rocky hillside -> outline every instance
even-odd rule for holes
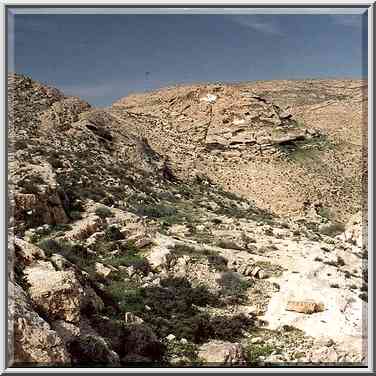
[[[322,364],[361,365],[366,361],[367,267],[367,250],[362,241],[362,215],[356,214],[345,227],[338,221],[361,209],[361,191],[356,148],[341,149],[342,136],[353,129],[333,130],[298,116],[301,107],[312,105],[310,95],[317,92],[309,89],[301,102],[292,100],[290,88],[277,106],[274,99],[284,81],[269,88],[267,83],[231,86],[217,85],[174,88],[127,98],[104,110],[95,109],[78,98],[66,97],[60,92],[20,75],[10,75],[9,81],[9,184],[11,216],[9,226],[9,345],[13,366],[93,366],[116,367],[141,366],[241,366],[255,367],[285,364]],[[348,178],[340,180],[335,158],[346,164]],[[334,186],[342,199],[340,205],[328,194]],[[332,100],[354,101],[355,95]],[[328,207],[339,215],[328,215]],[[308,167],[306,157],[315,160]],[[299,172],[308,174],[298,180]]]
[[[132,124],[135,132],[148,138],[153,148],[166,155],[179,166],[183,176],[194,174],[196,170],[203,172],[223,188],[255,201],[258,206],[280,214],[289,215],[303,214],[307,203],[318,203],[332,217],[344,223],[361,208],[362,188],[362,172],[366,171],[366,163],[362,163],[362,154],[366,162],[362,144],[367,126],[367,82],[350,80],[311,80],[307,81],[268,81],[233,85],[215,84],[174,87],[144,94],[131,95],[116,102],[109,110],[120,121],[126,121],[131,114],[134,118]]]

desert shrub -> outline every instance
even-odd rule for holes
[[[20,182],[19,181],[19,186],[23,187],[22,188],[21,192],[24,193],[38,194],[40,192],[39,190],[39,186],[44,184],[44,183],[43,179],[39,176],[32,176],[27,178]]]
[[[279,145],[280,150],[285,153],[290,161],[297,163],[301,163],[308,167],[316,168],[318,164],[322,163],[319,156],[319,152],[324,151],[331,150],[335,148],[335,144],[325,135],[321,135],[310,139],[305,140],[292,142],[285,145]]]
[[[331,286],[329,287],[334,288],[339,288],[339,284],[337,283],[333,283],[329,285]]]
[[[208,257],[208,261],[210,265],[211,266],[217,271],[225,271],[229,268],[227,267],[228,263],[228,260],[222,256],[220,255],[209,255]]]
[[[250,364],[254,364],[258,362],[259,357],[263,356],[264,357],[270,356],[275,349],[270,345],[268,344],[250,344],[246,349],[246,353],[247,363]]]
[[[75,264],[79,267],[87,271],[88,272],[92,272],[94,268],[94,264],[97,259],[96,255],[89,253],[87,249],[83,244],[79,243],[73,243],[70,248],[69,252],[64,253],[64,256],[71,262]]]
[[[162,230],[164,230],[175,224],[179,224],[186,223],[185,217],[181,215],[173,215],[169,216],[161,218],[160,222],[162,227]]]
[[[249,329],[254,323],[252,319],[243,314],[239,314],[231,317],[225,316],[215,316],[210,319],[210,323],[213,331],[212,338],[220,340],[224,340],[235,341],[243,336],[243,331]]]
[[[213,224],[214,224],[218,225],[222,223],[222,220],[219,218],[213,218],[212,220]]]
[[[124,266],[130,267],[131,265],[137,271],[142,272],[142,274],[146,275],[151,271],[151,267],[148,261],[142,256],[136,253],[131,253],[126,255],[116,256],[110,259],[106,260],[107,263],[115,267]]]
[[[14,146],[14,150],[17,150],[26,149],[28,145],[26,141],[27,140],[19,139],[17,141],[16,139],[13,145]]]
[[[110,241],[115,241],[124,239],[124,235],[120,232],[120,230],[117,226],[111,225],[113,226],[108,226],[105,231],[105,240]]]
[[[42,226],[35,229],[31,229],[26,232],[25,233],[25,238],[32,243],[36,244],[48,236],[51,237],[52,235],[54,236],[58,236],[64,234],[64,232],[72,229],[71,225],[66,224],[46,225],[46,224]]]
[[[16,282],[26,291],[28,290],[30,286],[26,279],[24,273],[23,275],[24,269],[21,263],[17,262],[15,262],[14,265],[14,277]]]
[[[182,183],[177,186],[178,193],[185,197],[186,198],[192,198],[194,195],[194,190],[192,187]]]
[[[72,250],[72,245],[69,241],[52,239],[48,238],[49,239],[43,239],[38,243],[38,247],[45,251],[46,255],[50,256],[54,253],[65,253],[70,252],[71,248]]]
[[[323,207],[319,207],[317,210],[317,214],[326,219],[330,220],[333,216],[330,210],[330,209]]]
[[[60,239],[42,239],[38,244],[39,247],[44,250],[47,256],[51,256],[54,252],[62,255],[69,261],[73,263],[79,267],[87,271],[92,271],[94,262],[97,258],[93,255],[88,253],[87,248],[83,244],[79,243],[74,243],[66,240]]]
[[[226,316],[216,316],[212,317],[206,313],[199,313],[193,316],[182,318],[178,322],[172,320],[174,327],[172,331],[180,338],[185,338],[195,343],[203,343],[211,339],[215,339],[229,341],[237,341],[242,335],[243,330],[248,329],[251,324],[251,320],[244,315],[239,315],[230,317]]]
[[[213,337],[213,328],[210,322],[210,317],[207,313],[202,313],[190,317],[182,318],[178,324],[175,320],[171,320],[175,327],[174,333],[176,333],[178,337],[187,339],[195,343],[202,343]]]
[[[105,262],[115,267],[124,266],[128,267],[133,266],[136,271],[146,275],[151,271],[151,267],[147,259],[140,253],[138,248],[134,246],[133,242],[108,242],[103,240],[95,244],[95,249],[98,254],[107,255],[112,251],[116,250],[120,251],[116,256],[106,257]]]
[[[178,366],[189,365],[199,365],[202,363],[198,356],[198,346],[195,344],[187,342],[188,343],[183,343],[177,340],[172,340],[165,343],[166,347],[165,360],[167,364],[170,363],[170,359],[176,358],[180,359]]]
[[[82,216],[80,212],[75,210],[74,210],[70,212],[69,213],[69,217],[73,220],[77,220],[82,219]]]
[[[205,248],[201,249],[197,249],[188,245],[184,244],[175,244],[171,257],[176,258],[183,256],[189,256],[193,260],[201,260],[207,258],[209,263],[213,266],[217,266],[219,269],[221,265],[227,265],[227,260],[216,252]]]
[[[56,152],[51,152],[47,160],[51,165],[54,168],[63,168],[64,166],[63,162],[60,159],[60,154]]]
[[[147,205],[139,208],[138,210],[138,214],[144,216],[146,216],[154,218],[158,218],[169,217],[177,214],[177,210],[173,207],[168,205],[160,204],[150,204],[152,205]]]
[[[97,208],[96,207],[95,214],[97,215],[101,218],[104,219],[110,217],[114,216],[113,215],[110,209],[104,206],[102,206]]]
[[[115,301],[122,312],[139,312],[143,310],[144,304],[144,298],[143,289],[140,288],[127,281],[122,280],[120,281],[115,280],[110,282],[110,284],[106,287],[106,291],[111,297]]]
[[[192,247],[185,244],[175,244],[174,247],[174,252],[172,252],[176,255],[196,255],[197,253],[196,249]]]
[[[368,294],[367,294],[363,292],[359,294],[359,298],[362,300],[366,302],[368,302]]]
[[[277,277],[282,275],[282,272],[285,270],[280,265],[274,264],[268,261],[257,261],[254,265],[259,267],[269,275],[271,276],[275,276]]]
[[[223,316],[212,317],[207,313],[201,311],[198,307],[223,307],[223,302],[219,298],[219,294],[213,293],[204,285],[192,287],[190,281],[183,277],[177,277],[173,278],[169,277],[161,280],[160,286],[152,286],[145,288],[145,303],[152,308],[150,312],[144,312],[143,317],[158,335],[160,337],[165,337],[172,332],[179,338],[186,338],[188,341],[196,343],[203,343],[210,339],[232,340],[241,337],[242,330],[247,329],[251,323],[249,318],[239,316],[235,317]]]
[[[111,252],[121,249],[121,245],[117,242],[111,241],[109,241],[104,238],[100,239],[98,239],[91,247],[91,248],[96,254],[105,256],[109,254]]]
[[[233,272],[229,271],[222,274],[218,281],[222,288],[221,291],[223,295],[233,297],[239,300],[243,300],[245,296],[244,296],[246,291],[250,286],[250,282],[244,279],[240,274]]]
[[[320,233],[327,236],[332,237],[334,237],[345,231],[345,227],[344,224],[338,223],[331,223],[320,227]]]

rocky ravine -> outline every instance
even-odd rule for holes
[[[260,152],[288,156],[305,145],[322,139],[323,131],[300,125],[293,115],[256,94],[247,95],[247,104],[234,98],[236,112],[242,107],[243,119],[238,118],[219,100],[217,109],[210,104],[219,98],[214,92],[187,95],[193,106],[204,106],[210,126],[195,139],[181,130],[182,143],[188,137],[184,148],[176,144],[169,155],[160,147],[153,149],[157,134],[153,137],[146,131],[159,123],[159,144],[171,142],[170,126],[186,125],[181,111],[164,124],[158,114],[148,114],[148,102],[141,114],[115,106],[106,110],[97,110],[78,98],[72,98],[23,76],[12,74],[9,78],[10,119],[9,126],[11,146],[9,171],[11,206],[9,261],[9,344],[13,365],[93,366],[126,367],[131,365],[188,366],[259,366],[291,363],[304,365],[321,364],[360,365],[366,363],[367,256],[360,214],[353,216],[345,229],[326,215],[319,203],[306,203],[304,214],[286,217],[258,208],[254,202],[223,189],[198,163],[190,170],[191,153],[202,150],[203,155],[223,156],[234,152],[237,158],[259,161]],[[162,102],[150,94],[154,107]],[[254,132],[248,128],[251,120],[257,123]],[[180,105],[177,99],[169,102],[173,108]]]

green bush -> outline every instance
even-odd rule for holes
[[[249,364],[253,364],[257,363],[260,356],[262,356],[266,357],[272,354],[272,353],[275,349],[271,346],[267,344],[251,344],[253,345],[249,345],[246,349],[246,353],[247,361]]]
[[[320,228],[320,233],[327,236],[332,237],[334,237],[340,234],[345,231],[345,227],[343,224],[339,223],[331,223],[325,225]]]
[[[69,213],[69,217],[73,220],[77,220],[82,219],[82,216],[80,212],[75,210],[74,210]]]
[[[166,341],[166,352],[165,356],[166,358],[166,362],[169,363],[171,358],[179,358],[180,360],[178,364],[179,366],[188,365],[198,365],[202,364],[198,356],[198,346],[195,344],[187,342],[188,343],[182,343],[176,339],[172,341]]]
[[[107,247],[100,247],[100,253],[105,255],[109,252],[103,252],[103,250],[110,251],[116,249],[120,250],[120,253],[105,260],[105,262],[115,267],[124,266],[133,266],[137,271],[142,273],[145,275],[151,271],[151,267],[149,263],[145,257],[141,254],[139,252],[138,248],[135,247],[132,242],[123,243],[119,245],[119,243],[111,242],[101,242]]]
[[[246,281],[240,274],[233,272],[230,271],[223,273],[218,281],[222,288],[221,291],[225,296],[230,296],[235,298],[239,300],[243,300],[245,296],[244,296],[246,291],[250,286],[250,282]]]
[[[105,240],[110,241],[115,241],[124,239],[124,235],[120,232],[120,229],[116,226],[108,226],[105,231]]]
[[[68,253],[72,250],[72,245],[69,241],[52,239],[43,239],[38,243],[38,247],[45,251],[46,255],[50,256],[54,253]]]
[[[228,260],[222,256],[220,255],[209,255],[208,258],[209,265],[213,267],[216,271],[227,271],[228,269]]]
[[[97,259],[96,255],[90,254],[88,253],[87,249],[83,244],[79,243],[72,243],[69,249],[64,253],[63,251],[64,258],[65,257],[71,262],[75,264],[82,269],[83,269],[90,273],[94,271],[94,264]]]
[[[64,232],[72,229],[73,228],[69,225],[63,224],[58,224],[54,225],[44,225],[35,229],[31,229],[26,232],[25,233],[25,238],[32,243],[36,244],[42,240],[43,239],[50,235],[58,236],[60,234],[64,234]]]
[[[47,160],[51,165],[54,168],[63,168],[64,166],[63,162],[60,159],[60,154],[56,152],[51,152],[51,153]]]
[[[39,186],[45,184],[45,182],[41,177],[37,175],[33,175],[26,178],[17,184],[22,187],[22,193],[26,193],[37,194],[41,191],[39,191]]]
[[[110,217],[114,216],[113,215],[111,211],[108,207],[102,206],[97,208],[96,207],[95,214],[97,215],[101,218],[104,219]]]
[[[177,214],[177,209],[171,206],[160,204],[152,204],[150,205],[140,206],[137,211],[137,214],[141,216],[145,216],[153,218],[160,218],[169,217],[173,216]]]
[[[321,207],[317,209],[317,214],[324,218],[328,220],[330,220],[333,216],[329,208]]]
[[[111,281],[110,285],[106,289],[106,291],[117,304],[122,312],[139,312],[143,310],[144,304],[144,299],[143,290],[137,286],[133,286],[130,282],[122,280],[123,281]]]
[[[42,239],[38,244],[39,247],[44,250],[47,256],[51,256],[53,253],[57,253],[63,256],[69,261],[81,268],[87,271],[92,271],[94,262],[96,261],[96,257],[88,253],[86,248],[83,244],[70,242],[70,241],[58,239]]]

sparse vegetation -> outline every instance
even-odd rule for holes
[[[132,284],[127,281],[111,281],[109,285],[106,287],[106,291],[111,297],[115,302],[119,308],[123,313],[128,312],[141,312],[144,307],[144,297],[142,289]]]
[[[112,225],[108,226],[107,226],[105,230],[105,236],[104,236],[106,241],[115,241],[124,239],[124,235],[121,232],[118,226]]]
[[[23,181],[19,182],[19,186],[20,185],[22,189],[21,190],[22,193],[35,194],[37,195],[41,193],[40,188],[45,183],[41,176],[36,175],[32,175],[24,179]]]
[[[173,340],[171,341],[165,341],[166,348],[165,361],[168,363],[170,363],[172,359],[177,366],[198,366],[202,364],[202,360],[198,356],[198,347],[196,344],[188,342],[182,342],[178,340]]]
[[[270,355],[271,355],[274,350],[275,349],[271,346],[267,344],[249,344],[246,350],[247,360],[247,361],[249,365],[257,365],[257,363],[261,360],[258,358],[262,357],[266,357]]]
[[[69,217],[73,220],[77,220],[82,219],[82,217],[81,212],[77,211],[70,211],[69,213]]]
[[[320,164],[320,152],[331,150],[335,148],[334,143],[325,135],[321,135],[302,141],[297,141],[290,143],[286,145],[280,145],[281,150],[285,155],[289,161],[296,163],[304,164],[304,166],[308,168],[315,167],[311,164]]]
[[[48,238],[40,240],[38,244],[38,245],[41,249],[45,251],[46,255],[50,256],[54,253],[65,253],[63,254],[69,253],[72,249],[73,246],[71,242],[63,240],[59,240]]]
[[[102,218],[103,219],[110,217],[114,216],[113,215],[110,209],[104,206],[100,206],[102,207],[98,207],[95,211],[95,214]]]
[[[334,237],[345,231],[345,227],[343,224],[339,223],[331,223],[325,225],[320,228],[320,233],[327,236]]]
[[[222,274],[218,282],[222,287],[221,293],[226,296],[230,296],[237,300],[241,301],[245,299],[245,293],[247,289],[251,286],[250,282],[244,279],[240,274],[229,271]]]
[[[139,206],[138,213],[139,215],[154,218],[160,218],[169,217],[173,216],[177,214],[177,209],[174,207],[169,205],[161,204],[150,204],[152,205],[147,205],[140,207]]]
[[[252,83],[252,93],[244,89],[248,85],[206,85],[204,91],[219,93],[220,100],[206,112],[204,102],[197,106],[204,87],[170,88],[166,97],[163,91],[133,97],[126,107],[121,102],[104,110],[95,110],[76,98],[66,98],[51,89],[15,75],[17,101],[9,123],[15,141],[10,168],[15,200],[10,226],[17,236],[15,258],[14,280],[24,291],[25,299],[15,312],[21,342],[26,340],[25,331],[35,313],[41,318],[30,323],[38,335],[29,336],[18,356],[32,358],[41,353],[50,355],[50,343],[54,344],[54,357],[70,355],[74,366],[82,366],[84,362],[122,366],[135,365],[168,366],[204,365],[198,355],[200,346],[214,340],[238,344],[216,344],[231,349],[228,358],[244,356],[244,346],[248,365],[258,367],[263,360],[304,361],[320,342],[287,324],[295,314],[302,327],[321,315],[309,316],[308,307],[335,306],[338,315],[343,315],[341,303],[346,301],[346,320],[339,316],[338,333],[358,330],[356,305],[350,302],[356,295],[367,302],[368,274],[364,264],[368,249],[359,247],[356,227],[352,239],[344,240],[334,237],[343,231],[349,215],[360,208],[361,175],[359,151],[342,139],[344,129],[337,133],[335,121],[304,114],[310,102],[319,103],[335,97],[330,86],[319,82],[304,82],[305,90],[286,81],[282,89],[266,93],[267,99],[254,95],[260,83]],[[362,356],[337,344],[323,347],[322,358],[334,356],[356,359]],[[298,106],[305,125],[268,99],[275,95]],[[285,301],[272,312],[274,298],[279,299],[278,290],[283,295],[290,290],[294,306],[308,311],[285,314]],[[54,336],[60,332],[59,324],[79,334],[64,347]],[[322,305],[309,290],[310,282],[316,288],[331,286],[330,296],[322,296]],[[316,329],[320,335],[334,332],[337,322],[331,319],[322,321]],[[232,124],[234,132],[213,138],[218,124]],[[43,279],[46,289],[38,285],[45,266],[52,277]],[[351,137],[351,128],[359,116],[353,116],[345,135]],[[37,341],[37,353],[29,355],[31,341]],[[92,328],[96,336],[84,336],[86,328]],[[278,330],[268,330],[263,317],[270,322],[269,328],[277,324]],[[299,300],[299,290],[304,290],[307,302]],[[248,93],[249,99],[239,98],[239,91]],[[324,120],[330,123],[326,137]],[[14,303],[19,304],[24,298],[18,295]]]

